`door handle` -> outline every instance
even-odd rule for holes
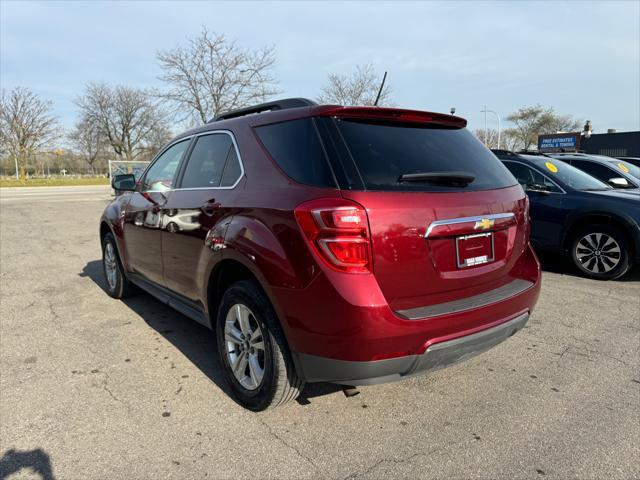
[[[220,203],[215,201],[215,199],[210,199],[201,206],[201,210],[207,215],[213,215],[217,209],[221,207]]]

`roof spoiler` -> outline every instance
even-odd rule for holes
[[[340,118],[346,118],[385,121],[406,123],[425,124],[434,124],[462,128],[466,127],[467,121],[463,118],[451,115],[424,111],[379,107],[328,107],[317,113],[322,116],[334,116]]]

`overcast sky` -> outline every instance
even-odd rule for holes
[[[11,2],[0,0],[0,79],[3,89],[23,85],[52,101],[64,127],[72,127],[77,115],[73,100],[91,80],[145,87],[160,86],[155,51],[171,48],[198,34],[202,27],[225,34],[247,48],[275,45],[277,61],[274,72],[284,96],[317,97],[329,72],[349,73],[355,64],[373,63],[380,75],[388,69],[393,103],[402,107],[447,112],[453,105],[473,129],[484,125],[483,104],[504,116],[520,107],[538,103],[555,108],[557,112],[591,120],[597,133],[613,127],[621,131],[640,130],[640,1],[619,2],[423,2],[295,3],[243,2],[223,3],[195,2],[53,2]],[[495,117],[489,116],[489,125],[495,126]]]

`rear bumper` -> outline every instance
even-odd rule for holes
[[[297,371],[308,382],[325,381],[349,384],[361,384],[371,378],[387,381],[442,366],[466,358],[464,351],[457,359],[456,354],[448,354],[446,361],[436,362],[436,345],[447,345],[460,338],[470,338],[477,333],[489,331],[504,324],[503,328],[516,318],[532,313],[540,292],[540,267],[532,249],[528,247],[520,257],[510,283],[481,294],[414,309],[395,311],[390,308],[373,275],[321,275],[305,289],[273,288],[274,303],[286,335]],[[425,364],[417,359],[424,357]]]
[[[468,359],[485,351],[502,342],[524,327],[530,317],[528,312],[492,327],[464,336],[430,345],[423,354],[373,361],[346,361],[305,354],[297,354],[298,367],[307,382],[319,382],[324,381],[348,385],[370,385],[395,381],[408,377],[424,373],[432,372]]]

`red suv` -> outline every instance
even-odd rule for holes
[[[139,181],[129,174],[115,177],[112,185],[120,193],[102,215],[100,230],[108,294],[121,299],[138,286],[217,333],[219,356],[226,377],[237,400],[248,409],[260,410],[294,400],[306,382],[331,382],[352,386],[392,381],[442,368],[480,353],[511,336],[525,325],[540,293],[540,267],[529,241],[528,201],[521,187],[498,159],[465,129],[466,121],[458,117],[412,110],[317,105],[306,99],[289,99],[227,113],[203,126],[179,135],[158,154]]]

